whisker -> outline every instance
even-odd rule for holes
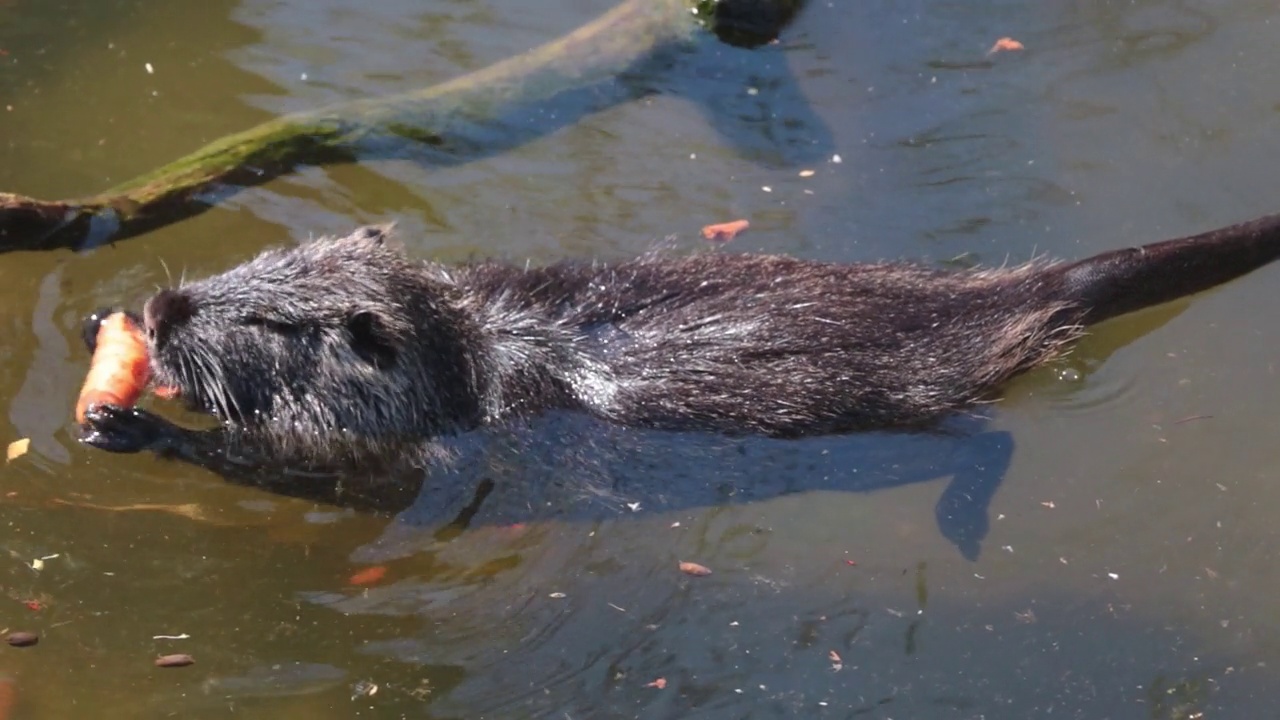
[[[200,403],[207,410],[216,414],[222,414],[215,394],[212,390],[210,380],[210,373],[205,360],[200,352],[196,351],[195,353],[188,355],[193,383],[193,388],[196,392]]]
[[[225,373],[225,368],[217,362],[207,348],[201,348],[200,351],[205,358],[209,376],[217,390],[217,400],[225,419],[235,420],[243,424],[245,420],[245,415],[240,406],[238,400],[233,393],[230,393]]]
[[[169,286],[173,286],[172,275],[168,266],[163,257],[157,257],[158,260],[164,269],[166,276],[166,280]]]

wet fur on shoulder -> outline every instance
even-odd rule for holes
[[[487,261],[452,266],[409,259],[381,227],[269,252],[219,275],[160,292],[146,303],[144,315],[157,382],[177,386],[192,404],[223,419],[231,441],[283,462],[344,466],[395,457],[422,463],[431,439],[556,409],[579,410],[625,426],[784,437],[928,426],[948,414],[988,399],[1008,378],[1050,359],[1092,322],[1224,282],[1274,259],[1280,246],[1280,220],[1272,217],[1197,236],[1102,255],[1075,263],[1039,262],[1010,268],[953,272],[908,263],[834,264],[778,256],[708,252],[684,256],[656,253],[621,263],[566,262],[531,268]]]

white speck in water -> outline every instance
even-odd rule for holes
[[[1108,573],[1108,577],[1112,579],[1113,580],[1118,580],[1119,576],[1117,573]]]
[[[842,157],[838,154],[834,154],[831,159],[831,163],[838,164],[842,163]]]
[[[758,95],[759,91],[758,88],[752,87],[747,88],[747,94],[753,96]]]
[[[772,188],[769,186],[762,186],[762,190],[767,193],[768,193],[772,192]]]
[[[150,64],[152,63],[147,62],[144,66],[147,73],[150,74],[154,74],[154,70],[152,65]]]
[[[697,157],[696,153],[691,153],[690,155],[690,159],[697,159]]]
[[[1081,380],[1081,374],[1077,369],[1068,367],[1060,370],[1058,376],[1061,381],[1075,383]]]
[[[307,81],[308,77],[307,73],[303,72],[305,73],[301,73],[300,78],[303,81]]]

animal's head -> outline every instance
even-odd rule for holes
[[[455,337],[459,331],[447,302],[448,283],[405,257],[401,249],[386,238],[386,228],[366,227],[344,237],[322,239],[291,248],[270,250],[221,274],[158,292],[144,305],[144,325],[157,382],[177,387],[193,406],[213,413],[232,427],[267,436],[278,451],[300,450],[302,456],[348,455],[355,458],[368,448],[440,432],[442,394],[436,390],[462,368]]]

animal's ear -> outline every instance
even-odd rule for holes
[[[346,327],[351,339],[351,346],[356,355],[377,369],[386,370],[394,366],[398,357],[395,338],[390,328],[376,312],[366,310],[355,312],[347,318]]]
[[[358,228],[346,237],[341,239],[348,242],[368,242],[375,246],[382,247],[393,228],[388,225],[365,225],[366,227]]]
[[[388,238],[392,235],[395,226],[394,222],[380,225],[372,225],[360,227],[343,239],[350,241],[360,241],[369,242],[378,247],[385,245]]]

